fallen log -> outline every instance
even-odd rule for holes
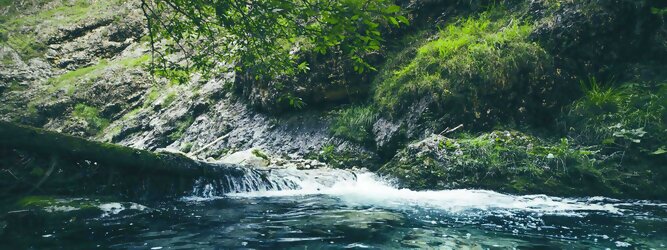
[[[88,195],[113,194],[143,198],[158,198],[183,195],[190,191],[195,181],[202,178],[215,179],[223,176],[240,177],[246,173],[243,168],[233,165],[201,162],[180,154],[165,152],[158,153],[107,143],[92,141],[82,138],[6,122],[0,122],[0,197],[33,194],[65,195],[78,194]]]

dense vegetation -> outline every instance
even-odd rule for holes
[[[351,61],[356,71],[361,72],[374,68],[363,59],[370,53],[378,51],[382,40],[382,28],[390,25],[397,26],[408,23],[407,19],[399,14],[400,7],[386,0],[372,1],[345,0],[311,1],[307,0],[293,1],[268,0],[245,3],[236,1],[216,1],[144,0],[141,5],[148,19],[151,38],[155,47],[155,40],[167,39],[166,47],[153,50],[160,55],[158,66],[161,72],[174,73],[173,70],[184,70],[188,72],[191,67],[204,73],[215,70],[218,62],[237,63],[236,70],[251,72],[255,79],[269,79],[308,70],[308,62],[302,60],[300,51],[314,51],[323,54],[337,51],[344,54],[347,60]],[[169,61],[164,57],[175,52],[180,52],[186,55],[183,61]]]
[[[420,189],[469,187],[528,193],[631,195],[655,198],[664,195],[667,174],[662,167],[667,163],[667,74],[667,2],[654,0],[518,1],[454,1],[443,3],[412,1],[309,0],[215,1],[144,0],[136,5],[141,8],[146,33],[137,32],[130,40],[151,50],[141,55],[102,55],[95,59],[71,62],[49,55],[47,59],[62,72],[48,76],[43,85],[27,86],[15,80],[4,88],[16,93],[32,88],[40,89],[25,105],[3,105],[1,110],[28,113],[14,120],[35,125],[58,127],[43,117],[67,114],[78,135],[113,141],[120,136],[151,127],[141,123],[152,112],[172,116],[166,121],[153,121],[164,138],[158,144],[163,147],[183,138],[202,112],[224,99],[237,99],[278,120],[282,117],[312,112],[324,117],[333,140],[307,155],[336,167],[367,166],[402,181],[407,186]],[[19,12],[50,1],[1,1],[0,44],[17,52],[24,61],[45,56],[55,41],[39,35],[35,26],[57,31],[63,23],[76,23],[97,14],[110,15],[103,10],[119,1],[67,1],[27,14]],[[145,81],[141,86],[106,98],[110,100],[129,97],[111,105],[97,99],[116,85],[95,84],[101,79],[121,72]],[[223,78],[227,72],[234,72],[233,82],[225,82],[220,94],[199,96],[205,80]],[[139,73],[149,61],[154,78]],[[186,141],[180,144],[182,151],[191,151],[193,145]],[[366,151],[349,150],[349,144]],[[0,58],[9,65],[13,58]],[[135,91],[143,95],[130,98]],[[114,24],[120,20],[109,17]]]

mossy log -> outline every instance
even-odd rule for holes
[[[246,173],[242,168],[232,165],[207,163],[194,160],[183,155],[165,152],[156,153],[107,143],[97,142],[26,126],[4,122],[0,122],[0,192],[0,196],[18,196],[26,194],[70,195],[75,194],[87,195],[118,194],[131,197],[150,198],[172,197],[185,194],[191,190],[195,181],[202,178],[215,179],[223,176],[240,177]]]
[[[26,126],[4,122],[0,122],[0,147],[24,150],[47,156],[55,155],[73,160],[87,160],[104,165],[135,172],[160,172],[168,174],[183,175],[195,177],[204,176],[217,176],[233,171],[235,167],[218,164],[211,164],[197,161],[176,153],[162,152],[158,153],[112,144],[87,140],[82,138],[66,135]]]

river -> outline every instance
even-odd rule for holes
[[[602,197],[564,198],[536,195],[516,196],[481,190],[415,191],[395,188],[390,183],[371,173],[361,171],[284,169],[272,171],[268,174],[215,183],[197,182],[191,194],[176,200],[148,201],[140,203],[104,198],[59,198],[57,204],[44,208],[44,213],[23,218],[21,223],[5,224],[1,238],[5,249],[38,248],[88,249],[95,248],[140,249],[279,249],[397,249],[412,248],[435,249],[611,249],[622,248],[645,249],[667,249],[667,203],[638,200],[620,200]],[[73,200],[81,204],[94,204],[94,210],[69,205]]]

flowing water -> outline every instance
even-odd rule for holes
[[[191,195],[175,201],[149,202],[143,204],[115,201],[111,202],[85,199],[61,199],[60,204],[44,208],[45,216],[23,222],[19,226],[6,223],[0,226],[0,240],[6,249],[34,247],[38,248],[59,247],[66,249],[114,248],[129,249],[254,248],[331,249],[401,249],[405,248],[448,249],[535,249],[604,249],[608,248],[667,249],[667,203],[635,200],[619,200],[600,197],[578,198],[562,198],[539,195],[515,196],[480,190],[415,191],[394,188],[372,173],[337,170],[306,170],[285,169],[266,172],[250,171],[242,178],[223,178],[212,182],[198,181]],[[94,205],[97,209],[83,209],[67,204],[72,201]]]

